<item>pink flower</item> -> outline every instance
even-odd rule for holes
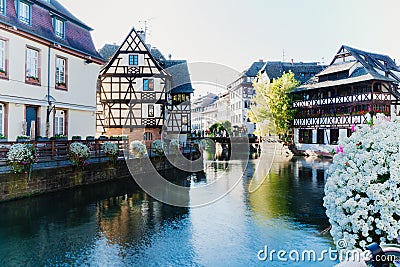
[[[391,120],[389,116],[385,116],[386,121],[390,122],[390,120]]]
[[[351,132],[354,132],[355,130],[355,125],[353,123],[351,127]]]
[[[344,150],[342,146],[338,146],[336,149],[336,152],[337,154],[340,153],[344,154]]]

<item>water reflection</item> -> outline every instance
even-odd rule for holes
[[[294,265],[289,263],[278,263],[258,262],[257,252],[267,244],[273,249],[327,249],[330,245],[331,239],[317,234],[328,225],[322,205],[323,188],[329,163],[297,159],[289,161],[283,158],[276,160],[272,167],[271,173],[256,192],[248,193],[249,183],[253,179],[258,160],[250,160],[242,180],[229,194],[216,203],[200,208],[177,208],[163,204],[149,197],[139,189],[132,179],[123,179],[111,183],[101,184],[45,195],[28,199],[0,204],[0,266],[72,265],[119,266],[132,266],[157,265],[170,266],[187,265],[214,266],[252,266],[256,265],[281,266]],[[203,172],[188,173],[172,170],[162,173],[169,181],[191,188],[215,181],[223,174],[228,175],[242,171],[244,163],[237,161],[229,161],[221,156],[216,160],[205,161],[207,167]],[[295,266],[332,266],[331,262],[325,263],[301,263]],[[229,189],[234,181],[225,180],[218,187]]]

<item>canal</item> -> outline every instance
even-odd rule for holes
[[[258,255],[262,257],[265,253],[258,254],[267,246],[268,254],[273,250],[297,251],[301,254],[303,250],[313,250],[319,253],[333,246],[329,233],[324,235],[320,232],[329,226],[322,203],[323,193],[328,162],[301,158],[288,160],[283,157],[277,157],[272,165],[270,174],[265,177],[255,172],[257,165],[262,174],[269,167],[258,159],[250,159],[242,180],[229,194],[215,203],[198,208],[179,208],[165,205],[146,195],[135,183],[132,179],[123,179],[111,183],[101,184],[0,204],[0,266],[255,266],[333,266],[334,262],[327,257],[324,262],[304,261],[293,262],[286,254],[287,261],[278,261],[277,253],[263,261],[258,260]],[[220,173],[230,173],[240,170],[240,162],[215,161],[208,164],[204,172],[195,174],[185,173],[176,170],[168,172],[167,177],[191,187],[201,186],[217,179]],[[259,185],[254,187],[256,181]]]

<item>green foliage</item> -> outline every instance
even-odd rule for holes
[[[230,121],[223,121],[221,122],[217,122],[211,125],[209,129],[212,135],[216,134],[217,135],[222,135],[225,131],[227,135],[228,136],[231,132],[231,130],[232,126]]]
[[[8,138],[4,135],[0,133],[0,139],[6,139]]]
[[[299,81],[295,80],[293,72],[289,72],[283,74],[280,78],[274,79],[272,83],[271,83],[260,74],[253,82],[253,86],[256,90],[256,94],[253,100],[255,104],[247,114],[247,116],[251,122],[256,123],[261,126],[257,135],[265,135],[267,132],[277,134],[289,134],[291,122],[294,119],[295,111],[292,107],[292,101],[290,96],[290,92],[299,85]]]

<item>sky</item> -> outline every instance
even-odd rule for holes
[[[186,59],[190,62],[210,62],[224,65],[239,72],[245,70],[251,63],[260,59],[267,61],[288,61],[292,59],[296,62],[321,62],[329,64],[337,50],[344,44],[367,51],[386,54],[400,62],[400,25],[399,20],[400,0],[290,0],[168,0],[155,0],[151,1],[121,0],[108,1],[102,0],[58,0],[81,20],[94,29],[92,35],[97,49],[101,48],[106,43],[120,44],[132,28],[143,29],[144,25],[143,21],[147,21],[148,31],[146,42],[160,49],[165,56],[171,54],[173,59]]]

